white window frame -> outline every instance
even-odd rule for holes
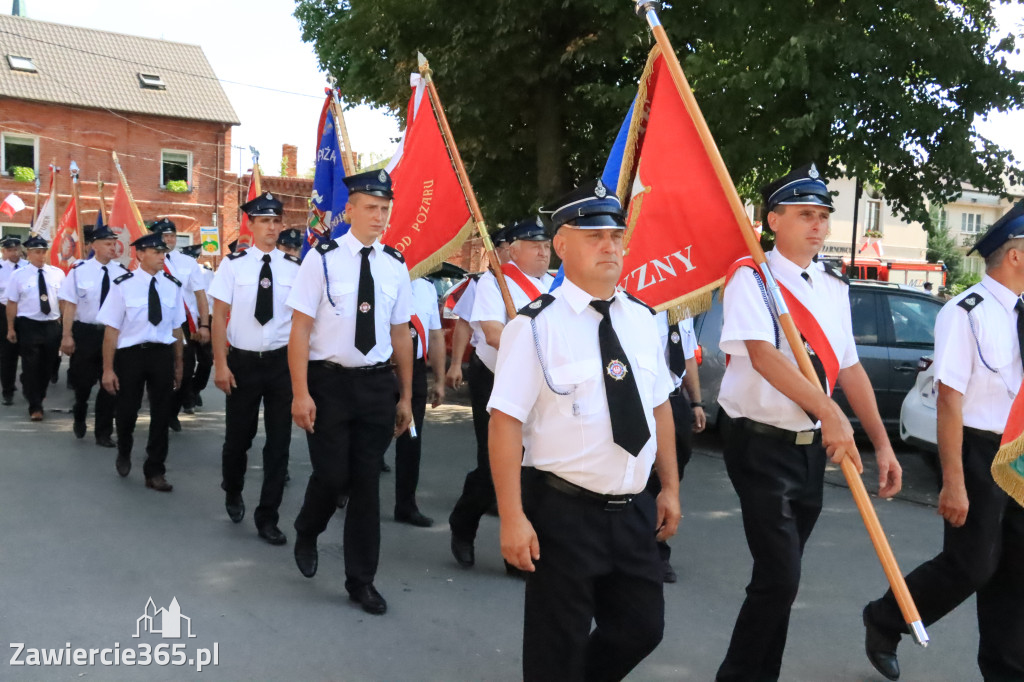
[[[948,230],[949,216],[948,211],[941,209],[938,214],[937,226],[938,232],[944,233]]]
[[[961,233],[966,234],[978,234],[981,230],[982,220],[983,216],[979,213],[973,213],[965,212],[962,214],[961,229]]]
[[[160,185],[161,189],[166,189],[166,181],[164,177],[164,173],[165,155],[170,154],[181,154],[187,156],[187,183],[190,190],[192,189],[193,156],[192,151],[172,149],[162,149],[160,163]]]
[[[31,141],[33,148],[33,164],[32,168],[37,177],[39,177],[39,138],[35,136],[4,132],[0,134],[0,173],[5,176],[12,177],[7,171],[6,149],[7,139],[12,138],[22,141]]]
[[[34,63],[33,58],[19,55],[7,54],[7,60],[10,70],[15,71],[29,73],[38,73],[38,68]]]
[[[866,231],[875,231],[882,232],[881,211],[881,200],[870,199],[866,201],[865,228]]]

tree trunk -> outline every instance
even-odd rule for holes
[[[536,140],[537,186],[538,198],[542,203],[558,196],[566,190],[564,179],[565,173],[563,162],[562,100],[559,94],[561,90],[553,83],[539,85],[534,98],[536,109],[536,126],[535,130]]]

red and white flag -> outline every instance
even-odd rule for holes
[[[119,182],[115,191],[113,202],[111,206],[108,222],[109,228],[117,235],[118,241],[117,249],[114,258],[127,268],[133,269],[138,266],[135,257],[134,248],[131,247],[131,243],[142,236],[142,232],[131,206],[129,197],[122,183]]]
[[[0,205],[0,213],[12,218],[14,214],[24,209],[26,205],[22,199],[16,194],[13,193],[8,195]]]
[[[57,222],[56,217],[56,205],[55,184],[54,179],[60,169],[50,165],[51,175],[48,196],[45,202],[39,211],[32,226],[31,231],[49,242],[52,241]]]
[[[236,248],[237,252],[252,246],[254,238],[249,223],[249,216],[243,210],[241,218],[237,243]],[[254,162],[250,181],[245,202],[251,201],[261,194],[261,173],[258,163]]]
[[[427,93],[426,82],[417,74],[413,74],[411,84],[414,89],[408,105],[407,126],[398,150],[387,167],[392,179],[395,196],[388,226],[380,241],[402,252],[413,279],[429,273],[455,252],[473,231],[473,220],[466,198],[443,137],[439,123]]]
[[[884,258],[884,249],[880,238],[874,237],[866,236],[862,238],[862,244],[858,252],[859,253],[863,253],[866,251],[873,252],[877,258]]]
[[[78,250],[78,232],[77,215],[75,199],[71,198],[58,225],[50,251],[50,264],[61,268],[66,274],[80,258]]]

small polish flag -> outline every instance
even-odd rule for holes
[[[13,193],[8,195],[0,205],[0,212],[9,217],[12,217],[15,213],[24,209],[26,205],[20,197]]]

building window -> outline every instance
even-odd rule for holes
[[[38,166],[37,160],[38,154],[38,138],[8,134],[4,133],[2,137],[2,144],[0,144],[0,166],[4,175],[12,175],[11,169],[15,167],[23,167],[32,169],[38,176],[37,170]]]
[[[6,57],[11,70],[33,73],[37,73],[37,68],[31,58],[8,54]]]
[[[882,232],[881,215],[881,201],[875,200],[868,200],[866,210],[866,225],[865,230],[869,232]]]
[[[948,228],[948,212],[945,210],[939,210],[937,218],[937,228],[940,233],[945,233]]]
[[[0,238],[4,238],[12,236],[19,237],[23,243],[28,238],[30,231],[30,226],[22,224],[2,224],[0,227]]]
[[[962,221],[961,232],[966,233],[975,234],[981,231],[982,214],[963,213],[962,216]]]
[[[166,90],[166,84],[159,75],[151,74],[138,73],[138,77],[141,87],[147,89]]]
[[[162,150],[161,159],[161,177],[160,186],[164,189],[169,181],[185,181],[191,189],[192,153],[187,151]]]

